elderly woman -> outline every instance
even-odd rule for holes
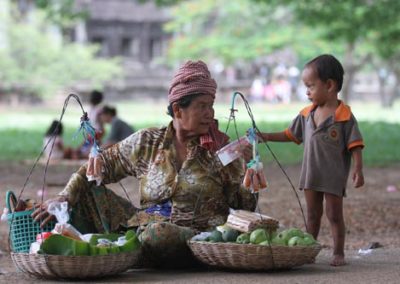
[[[168,112],[173,121],[165,128],[150,128],[139,131],[124,140],[101,153],[103,163],[102,184],[115,183],[128,176],[135,176],[139,181],[141,209],[137,209],[127,200],[118,196],[104,186],[97,186],[86,178],[87,165],[82,166],[77,173],[73,174],[66,187],[60,194],[59,200],[67,200],[72,210],[70,223],[83,233],[89,232],[118,231],[124,228],[141,226],[145,228],[141,238],[145,255],[154,265],[175,266],[191,263],[191,256],[185,241],[199,231],[211,230],[225,222],[229,213],[229,208],[254,210],[256,205],[256,197],[240,186],[243,173],[242,163],[238,160],[224,167],[216,156],[216,151],[228,143],[228,137],[218,130],[213,107],[217,86],[205,63],[188,61],[179,70],[172,82],[168,96],[169,103]],[[38,210],[33,214],[38,219],[52,217],[43,212],[41,217]]]

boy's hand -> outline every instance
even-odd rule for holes
[[[353,184],[355,188],[358,188],[364,185],[364,178],[363,174],[361,170],[356,170],[353,172],[352,181],[353,179]]]

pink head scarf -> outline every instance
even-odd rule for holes
[[[214,99],[216,94],[217,85],[214,79],[212,78],[207,66],[203,61],[188,61],[180,67],[178,71],[174,77],[169,90],[168,99],[169,103],[175,102],[183,97],[197,93],[202,94],[206,94],[211,95]]]
[[[214,99],[215,97],[217,86],[216,81],[212,78],[207,66],[203,61],[188,61],[180,67],[173,80],[169,89],[168,100],[170,104],[186,96],[194,94],[204,94],[211,95]],[[211,125],[208,133],[199,137],[201,146],[214,153],[221,148],[229,141],[229,137],[217,129],[219,128],[216,121]]]

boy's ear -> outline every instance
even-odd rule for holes
[[[177,103],[173,103],[172,105],[172,109],[174,116],[174,118],[181,118],[181,109]]]
[[[335,92],[337,89],[337,82],[331,79],[329,79],[326,81],[327,87],[329,92]]]

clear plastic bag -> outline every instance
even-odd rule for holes
[[[82,240],[82,234],[74,227],[70,224],[67,223],[69,219],[68,208],[68,203],[66,202],[53,202],[49,204],[47,211],[51,214],[55,216],[57,220],[57,222],[53,230],[52,231],[53,234],[59,234],[72,238],[76,240]]]

